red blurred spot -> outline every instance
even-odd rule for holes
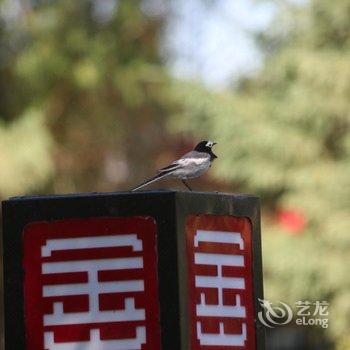
[[[305,216],[302,212],[295,210],[292,209],[288,210],[282,210],[278,212],[277,217],[279,223],[283,228],[292,233],[298,233],[304,230],[306,226],[307,221]]]

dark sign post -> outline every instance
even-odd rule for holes
[[[5,350],[221,350],[264,349],[264,330],[256,317],[261,308],[257,298],[263,298],[261,257],[259,200],[255,196],[209,193],[163,191],[14,198],[3,203],[3,238],[5,313]]]

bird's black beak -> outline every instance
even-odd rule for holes
[[[213,153],[212,152],[214,159],[219,158]],[[213,142],[213,146],[217,144],[216,142]]]

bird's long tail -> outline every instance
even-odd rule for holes
[[[135,191],[144,187],[145,186],[157,181],[169,175],[169,172],[165,172],[167,173],[160,173],[136,187],[132,189],[131,190],[131,191]]]

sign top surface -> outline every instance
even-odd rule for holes
[[[98,215],[100,207],[102,212],[107,207],[118,205],[119,207],[125,204],[130,205],[130,199],[134,199],[132,209],[135,209],[146,206],[152,202],[161,201],[161,206],[167,205],[172,201],[183,201],[182,205],[187,208],[191,207],[200,211],[209,211],[213,212],[212,208],[217,208],[218,214],[230,213],[248,217],[255,216],[260,205],[260,201],[259,197],[249,194],[212,192],[205,192],[165,190],[158,190],[154,191],[146,191],[132,192],[128,191],[120,192],[83,193],[56,195],[26,196],[13,197],[2,202],[2,208],[5,219],[7,211],[9,214],[14,209],[18,215],[21,208],[26,211],[32,208],[41,212],[48,213],[62,205],[62,210],[66,213],[74,211],[74,207],[81,205],[83,210],[92,211],[88,203],[93,200],[100,205],[92,210]],[[241,213],[233,213],[236,207]],[[112,212],[111,215],[121,214]],[[26,213],[24,212],[24,218]]]
[[[10,197],[8,200],[2,201],[5,202],[35,200],[41,199],[45,200],[52,199],[59,199],[92,197],[96,197],[123,196],[128,195],[132,196],[149,195],[154,196],[175,195],[173,194],[184,196],[213,196],[242,198],[254,198],[258,199],[259,197],[255,195],[243,193],[235,193],[212,191],[214,192],[199,191],[195,191],[164,189],[160,189],[158,190],[148,190],[131,192],[131,191],[104,192],[90,192],[82,193],[42,195],[27,195]]]

